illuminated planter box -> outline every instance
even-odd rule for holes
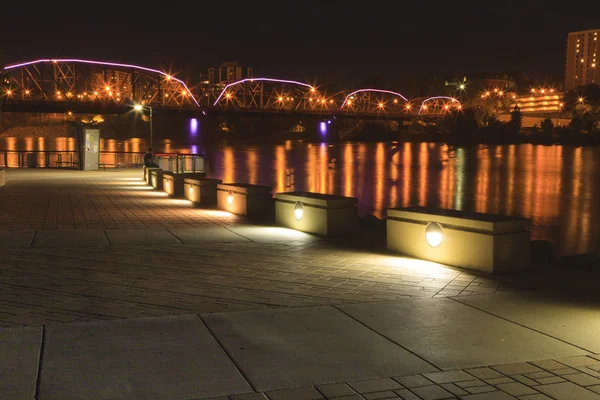
[[[176,173],[169,171],[165,171],[162,178],[163,182],[163,190],[171,197],[184,197],[184,180],[187,178],[201,178],[206,176],[206,173]]]
[[[5,185],[6,181],[5,174],[5,170],[4,168],[0,168],[0,187],[6,186]]]
[[[449,265],[490,273],[495,273],[530,267],[530,223],[529,219],[486,214],[461,212],[456,210],[433,210],[417,208],[388,209],[387,228],[387,249],[413,257]]]
[[[273,210],[273,200],[271,194],[272,188],[267,186],[255,185],[239,183],[234,183],[230,184],[217,184],[217,202],[218,208],[235,214],[244,215],[252,217],[257,216],[265,216],[271,214]]]
[[[217,204],[217,185],[223,182],[222,180],[209,178],[184,178],[184,192],[185,198],[197,204],[205,206],[213,206]]]
[[[276,223],[282,226],[306,232],[327,236],[339,236],[356,232],[358,225],[357,198],[306,192],[290,192],[288,193],[277,193],[275,197]]]
[[[145,182],[149,185],[151,185],[151,178],[150,171],[159,169],[161,168],[151,167],[145,167],[144,165],[144,178]]]
[[[152,169],[149,171],[150,179],[150,185],[154,188],[160,190],[164,189],[163,188],[163,175],[164,171],[161,169]]]

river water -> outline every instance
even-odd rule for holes
[[[209,175],[227,182],[244,182],[273,186],[274,192],[293,191],[309,191],[357,197],[359,201],[359,214],[385,218],[387,207],[425,206],[528,217],[532,220],[532,238],[552,241],[560,254],[573,254],[600,250],[600,148],[532,145],[478,146],[459,149],[436,143],[365,143],[345,142],[334,144],[287,141],[282,143],[257,146],[251,145],[222,145],[209,149],[165,143],[159,151],[203,152],[207,155]],[[75,141],[70,138],[43,139],[37,138],[0,138],[0,149],[18,149],[75,150]],[[111,140],[101,142],[101,149],[115,151],[143,151],[146,145],[142,139]]]

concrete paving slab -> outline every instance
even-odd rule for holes
[[[467,306],[451,299],[439,298],[437,299],[407,299],[387,302],[344,305],[339,308],[377,332],[393,340],[442,369],[455,369],[487,365],[549,358],[567,355],[586,354],[586,352],[557,340]]]
[[[185,229],[169,229],[170,232],[185,244],[190,244],[210,242],[250,242],[250,240],[224,227],[206,227],[208,228]]]
[[[600,353],[600,308],[597,303],[584,300],[571,299],[539,293],[512,292],[510,293],[499,293],[492,296],[478,296],[456,297],[457,301],[539,331],[574,345],[596,353]]]
[[[317,241],[321,239],[317,236],[287,228],[267,226],[238,226],[236,227],[229,227],[230,230],[254,242],[263,242],[267,243],[272,242],[311,241]]]
[[[50,230],[46,231],[36,231],[31,247],[62,247],[60,248],[70,247],[108,246],[109,243],[103,230],[79,230],[63,231]]]
[[[545,394],[552,397],[553,399],[564,400],[600,400],[600,394],[595,393],[585,388],[576,385],[570,382],[563,383],[559,383],[537,386],[536,389]]]
[[[207,314],[202,316],[211,330],[255,388],[262,391],[392,376],[436,371],[434,367],[362,325],[333,307],[300,308]]]
[[[90,399],[186,399],[218,396],[252,391],[250,387],[199,318],[195,315],[176,316],[53,325],[46,327],[44,353],[39,393],[39,400]]]
[[[30,247],[35,233],[34,231],[9,231],[5,232],[0,232],[0,249],[13,248],[26,247]]]
[[[164,245],[181,244],[178,238],[173,235],[172,233],[165,229],[108,229],[105,231],[111,245]]]
[[[36,384],[42,337],[42,327],[38,327],[32,328],[29,327],[25,328],[16,328],[0,329],[0,398],[4,399],[19,400],[29,400],[34,398],[36,391]]]

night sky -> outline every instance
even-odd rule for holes
[[[1,6],[0,47],[4,49],[6,63],[45,57],[79,57],[141,64],[165,69],[196,78],[201,70],[224,61],[236,60],[253,67],[256,76],[270,76],[303,80],[320,77],[342,86],[360,86],[367,82],[376,82],[387,87],[400,89],[425,77],[514,70],[541,77],[559,77],[563,75],[566,40],[568,31],[600,28],[600,2],[590,0],[566,1],[519,1],[443,2],[438,0],[424,1],[289,1],[283,0],[278,2],[229,1],[161,2],[164,7],[154,7],[151,2],[137,2],[130,10],[131,2],[79,2],[85,7],[54,3],[38,8],[15,1]]]

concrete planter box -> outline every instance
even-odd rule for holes
[[[207,175],[204,173],[176,173],[169,171],[165,171],[162,178],[163,182],[163,188],[166,193],[171,197],[184,197],[184,182],[185,178],[201,178]]]
[[[150,184],[154,189],[163,190],[163,175],[164,171],[161,169],[150,169],[149,173],[150,177]]]
[[[358,224],[357,198],[306,192],[290,192],[288,193],[277,193],[275,197],[276,223],[282,226],[306,232],[327,236],[339,236],[353,233],[357,230]]]
[[[222,180],[209,178],[184,178],[184,192],[185,198],[193,202],[205,206],[213,206],[217,204],[217,185],[222,183]]]
[[[402,209],[389,209],[387,221],[387,250],[398,252],[408,256],[488,273],[497,273],[530,267],[530,223],[529,219],[486,214],[461,212],[454,210],[429,210],[425,208],[406,208]]]
[[[1,187],[5,186],[6,180],[5,174],[5,170],[4,168],[0,168],[0,187]]]
[[[145,166],[143,167],[144,173],[144,178],[145,182],[149,185],[151,185],[151,180],[150,171],[153,170],[157,170],[161,168],[151,167],[145,167]]]
[[[217,202],[218,208],[232,213],[251,217],[258,216],[267,216],[273,212],[273,201],[271,193],[272,188],[267,186],[255,185],[239,183],[233,183],[231,184],[217,184]]]

